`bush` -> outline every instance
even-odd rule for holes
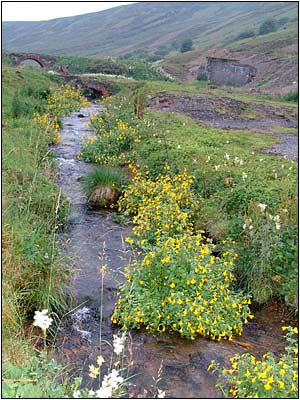
[[[207,81],[208,79],[208,77],[206,73],[204,72],[199,72],[197,75],[197,80],[200,81]]]
[[[193,41],[191,39],[187,39],[183,41],[180,48],[180,52],[185,53],[183,52],[191,51],[193,48]]]
[[[212,254],[215,246],[210,243],[210,239],[203,238],[200,234],[192,236],[188,234],[177,237],[166,237],[141,260],[136,260],[133,266],[127,266],[127,282],[121,288],[121,296],[112,316],[112,322],[121,324],[126,328],[140,328],[146,326],[145,330],[163,332],[167,329],[178,332],[184,337],[195,339],[197,334],[208,336],[213,340],[232,339],[233,334],[241,334],[243,322],[247,323],[247,318],[252,318],[248,305],[250,301],[240,293],[233,290],[235,278],[233,274],[234,262],[236,256],[227,243],[223,242],[223,253],[221,257],[217,257]]]
[[[281,355],[279,359],[275,354],[269,352],[263,355],[262,360],[259,360],[251,354],[247,353],[230,358],[231,364],[229,369],[222,369],[213,360],[208,368],[218,373],[221,379],[217,385],[221,388],[225,396],[229,398],[229,393],[236,398],[298,398],[298,340],[294,338],[294,334],[298,334],[298,329],[290,327],[282,327],[283,330],[287,330],[286,339],[288,343],[285,349],[285,354]],[[227,387],[223,386],[226,381]]]
[[[283,99],[286,101],[294,102],[298,102],[299,100],[299,95],[298,91],[292,91],[287,94],[288,95],[283,96]]]
[[[265,21],[261,24],[258,34],[260,35],[264,35],[267,34],[271,32],[275,32],[277,29],[277,24],[275,20],[273,19],[269,19]]]
[[[241,32],[236,38],[236,40],[240,40],[248,38],[253,37],[255,36],[255,32],[253,31],[243,31],[245,32]]]

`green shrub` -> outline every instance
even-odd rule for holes
[[[258,34],[260,35],[264,35],[269,33],[271,32],[275,32],[277,29],[277,25],[276,20],[272,19],[267,19],[260,25]]]
[[[180,52],[183,53],[189,51],[191,51],[193,48],[193,43],[192,39],[187,39],[183,41],[180,48]]]
[[[299,92],[297,91],[292,91],[287,94],[288,95],[283,96],[283,98],[285,101],[294,102],[298,102],[299,100]]]
[[[191,236],[187,234],[163,239],[158,246],[152,248],[142,260],[136,260],[133,265],[127,266],[127,283],[121,286],[121,295],[112,317],[112,322],[121,324],[125,328],[136,328],[147,327],[145,330],[163,332],[167,329],[171,331],[179,332],[182,336],[192,339],[198,334],[208,336],[214,340],[231,339],[233,334],[241,334],[243,322],[252,317],[247,304],[251,302],[240,293],[233,290],[235,278],[233,274],[233,270],[235,255],[228,244],[223,241],[223,253],[221,257],[217,257],[212,254],[215,246],[200,235]]]
[[[200,81],[207,81],[208,79],[207,73],[203,72],[199,72],[197,75],[197,80]]]
[[[244,31],[239,34],[236,38],[236,40],[240,40],[253,37],[255,36],[255,32],[250,30],[246,31]]]

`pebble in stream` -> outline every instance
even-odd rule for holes
[[[71,209],[68,227],[63,238],[65,252],[69,259],[70,268],[74,271],[72,279],[73,305],[77,309],[71,313],[71,317],[62,323],[57,336],[57,359],[63,364],[72,365],[78,375],[83,367],[84,384],[89,382],[88,365],[95,364],[99,351],[100,326],[103,343],[101,351],[105,359],[109,360],[112,352],[111,348],[105,341],[112,343],[112,335],[118,332],[118,328],[112,326],[110,319],[117,297],[117,289],[123,278],[122,269],[130,260],[131,252],[124,244],[124,238],[130,234],[130,228],[113,223],[113,212],[105,210],[100,212],[88,210],[81,185],[81,178],[92,170],[93,166],[77,159],[82,143],[83,137],[93,135],[86,125],[89,116],[101,110],[100,106],[92,105],[63,119],[62,142],[54,147],[58,165],[59,184],[63,193],[70,199]],[[130,376],[135,375],[129,382],[128,389],[128,397],[153,397],[154,380],[162,362],[163,366],[159,387],[167,392],[165,396],[175,398],[220,398],[223,394],[215,388],[216,378],[206,370],[212,359],[226,363],[233,354],[247,351],[242,345],[225,341],[218,343],[200,337],[193,341],[184,340],[177,334],[150,334],[145,331],[131,331],[128,339],[129,349],[125,355],[125,363],[130,364]],[[284,347],[280,327],[285,318],[281,315],[273,312],[271,316],[264,310],[255,314],[255,323],[250,323],[246,326],[242,337],[237,339],[250,345],[255,355],[260,355],[268,351],[281,351]],[[101,276],[99,268],[106,263],[113,272],[105,274],[102,307],[103,317],[100,325]]]

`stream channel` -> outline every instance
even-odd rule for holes
[[[122,269],[129,262],[131,255],[130,249],[124,242],[125,237],[130,235],[130,227],[118,224],[114,220],[114,211],[107,210],[99,211],[89,210],[82,188],[81,178],[95,167],[77,159],[84,138],[94,136],[88,126],[89,116],[101,111],[101,106],[92,104],[63,119],[62,140],[59,144],[53,147],[58,166],[58,181],[61,189],[71,203],[71,208],[68,225],[62,236],[62,245],[72,272],[71,288],[72,294],[71,306],[73,310],[63,320],[57,334],[56,344],[57,348],[56,357],[61,364],[71,366],[75,376],[82,375],[84,384],[92,388],[92,380],[88,376],[88,366],[92,364],[96,365],[96,360],[100,353],[100,325],[102,341],[101,352],[105,360],[109,360],[112,353],[111,345],[113,334],[120,334],[120,328],[113,325],[110,319],[118,294],[118,287],[123,278]],[[166,392],[166,398],[223,398],[222,392],[215,388],[216,378],[207,368],[212,359],[228,366],[229,358],[238,353],[249,351],[257,357],[269,351],[279,354],[284,348],[285,343],[282,335],[281,326],[287,324],[288,317],[282,311],[265,307],[254,311],[255,318],[244,327],[244,333],[232,342],[227,341],[215,342],[199,336],[195,341],[184,340],[179,334],[164,333],[160,334],[151,334],[144,331],[131,331],[127,343],[129,349],[125,353],[125,365],[130,364],[130,369],[127,398],[152,398],[154,382],[162,362],[161,379],[157,386]],[[110,269],[104,275],[103,290],[101,290],[102,280],[99,268],[106,263]],[[100,314],[102,308],[102,323],[100,324]]]

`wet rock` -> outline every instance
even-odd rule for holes
[[[116,203],[120,196],[120,192],[116,189],[109,186],[101,186],[103,187],[98,187],[92,190],[88,198],[88,203],[90,207],[94,209],[101,208],[109,207],[110,206],[116,204]]]

